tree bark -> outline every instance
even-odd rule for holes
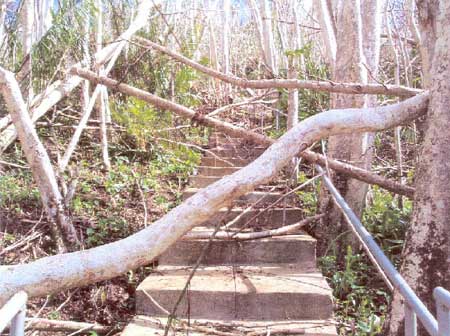
[[[350,0],[343,3],[342,9],[338,15],[338,19],[336,39],[337,43],[336,61],[334,65],[333,80],[345,82],[345,81],[367,83],[367,71],[364,67],[365,59],[363,51],[363,39],[361,9],[361,0]],[[342,235],[343,232],[348,231],[345,219],[338,206],[333,202],[330,193],[322,187],[319,203],[320,211],[326,214],[319,225],[315,227],[314,235],[318,240],[318,255],[322,255],[328,249],[330,243],[334,241],[337,236],[342,236],[336,243],[338,250],[345,251],[344,245],[350,244],[357,248],[359,243],[352,235]],[[328,138],[327,155],[334,159],[345,161],[362,168],[367,169],[366,165],[367,159],[366,155],[369,148],[369,137],[365,134],[348,134]],[[334,183],[358,217],[360,217],[364,204],[367,187],[358,183],[360,181],[350,180],[345,175],[333,174],[332,178]],[[332,98],[331,104],[335,108],[351,107],[356,108],[365,106],[365,96],[335,94]]]
[[[107,121],[107,113],[108,93],[106,87],[100,86],[100,92],[97,99],[97,105],[99,120],[101,121],[100,126],[100,131],[99,135],[101,143],[102,157],[103,161],[103,165],[106,170],[110,170],[111,167],[108,150],[108,140],[106,123]],[[103,47],[103,5],[102,0],[97,0],[96,4],[98,12],[97,17],[96,47],[96,51],[97,53],[101,51]],[[104,70],[104,66],[100,66],[98,70],[99,74],[102,74]]]
[[[22,4],[21,20],[23,29],[21,37],[23,57],[24,61],[20,70],[18,74],[19,81],[22,81],[26,78],[28,78],[27,87],[23,91],[26,96],[26,101],[30,103],[33,97],[32,74],[32,60],[31,53],[34,40],[33,35],[35,20],[35,8],[33,0],[24,0]]]
[[[141,46],[154,49],[166,54],[179,61],[194,68],[199,71],[228,83],[244,88],[265,89],[271,88],[302,89],[308,89],[320,91],[340,93],[351,94],[378,94],[398,96],[411,97],[424,91],[422,90],[399,86],[384,84],[345,83],[326,81],[299,80],[287,79],[277,79],[249,80],[232,75],[228,75],[197,63],[167,48],[157,44],[149,40],[139,37],[133,38]]]
[[[420,1],[416,0],[420,30],[420,34],[421,44],[419,45],[422,61],[422,68],[424,83],[424,87],[428,88],[431,84],[431,68],[434,55],[435,42],[437,37],[436,30],[436,20],[438,13],[439,0],[432,0]]]
[[[272,17],[270,5],[269,0],[261,0],[261,6],[262,28],[262,32],[263,36],[265,57],[266,63],[269,67],[269,68],[272,73],[272,75],[276,77],[278,74],[278,69],[275,55],[275,51],[273,35],[272,24]]]
[[[0,68],[0,82],[1,90],[13,122],[16,129],[23,149],[34,178],[39,189],[42,202],[49,220],[54,227],[54,235],[56,240],[56,244],[60,253],[67,251],[67,247],[72,248],[76,247],[79,243],[75,229],[65,212],[65,210],[63,198],[59,190],[55,174],[48,155],[36,132],[21,94],[19,86],[12,73]]]
[[[416,178],[416,192],[412,220],[407,233],[401,268],[402,275],[419,297],[423,300],[430,310],[435,307],[432,297],[432,291],[437,285],[450,289],[449,254],[449,239],[450,229],[448,222],[450,211],[450,194],[448,190],[448,182],[450,178],[450,163],[448,155],[450,148],[450,115],[447,110],[450,105],[450,32],[448,28],[450,24],[450,3],[446,1],[423,1],[420,6],[430,8],[435,5],[437,15],[434,22],[428,21],[426,25],[435,27],[436,42],[434,47],[424,44],[433,48],[428,51],[434,54],[434,59],[431,69],[432,84],[430,90],[430,101],[427,117],[428,126],[426,131]],[[388,326],[388,336],[404,335],[404,308],[401,296],[395,291]],[[419,330],[420,336],[427,333],[423,330]]]
[[[25,290],[31,297],[43,295],[108,279],[149,263],[167,249],[189,230],[209,219],[222,208],[230,205],[233,200],[252,190],[257,186],[269,181],[300,152],[304,151],[309,145],[323,138],[334,134],[380,130],[393,127],[399,124],[407,123],[423,114],[427,104],[427,96],[420,95],[399,104],[371,109],[347,110],[333,110],[318,114],[303,121],[285,134],[272,145],[257,159],[247,166],[231,175],[227,176],[203,189],[145,229],[131,236],[113,243],[82,251],[43,258],[28,264],[0,267],[0,306],[18,290]],[[100,79],[101,84],[113,83],[115,87],[125,91],[128,86],[106,79]],[[143,93],[143,98],[158,99],[167,106],[175,106],[176,104],[158,98],[148,93]],[[189,109],[182,107],[179,112],[190,113]]]
[[[332,21],[332,17],[326,0],[317,0],[314,2],[317,15],[318,15],[321,28],[322,39],[323,39],[325,46],[325,57],[327,61],[331,68],[333,68],[335,64],[336,58],[337,47],[335,31],[333,27]]]

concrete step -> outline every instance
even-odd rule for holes
[[[182,317],[217,319],[259,320],[264,321],[290,319],[327,319],[332,317],[332,306],[331,291],[322,275],[316,272],[306,273],[299,271],[297,266],[289,265],[284,265],[280,267],[272,266],[201,267],[197,270],[190,283],[189,291],[178,308],[177,315]],[[136,306],[137,314],[153,316],[166,316],[160,306],[171,312],[183,289],[191,272],[191,268],[161,267],[158,272],[146,278],[138,287],[136,293]]]
[[[235,208],[230,211],[223,209],[215,216],[202,224],[205,227],[215,227],[219,224],[224,225],[237,218],[240,214],[241,216],[232,227],[236,228],[240,228],[245,225],[250,228],[278,228],[287,225],[299,222],[303,217],[303,210],[296,208],[275,208],[264,211],[261,209],[253,209],[243,214],[242,213],[243,209],[239,208]]]
[[[237,158],[229,157],[219,157],[221,158],[208,156],[203,156],[201,162],[201,166],[205,166],[226,167],[233,167],[235,166],[240,167],[245,166],[254,160],[252,159]]]
[[[189,183],[192,187],[197,188],[204,188],[217,181],[221,179],[224,176],[208,176],[200,175],[196,175],[194,176],[190,176],[189,179]]]
[[[198,175],[194,175],[189,177],[189,184],[190,184],[192,188],[204,188],[217,181],[223,178],[225,176],[212,176]],[[283,183],[285,183],[283,185],[279,185],[276,187],[285,187],[287,181],[278,179],[278,182]],[[260,186],[262,187],[266,187],[266,189],[270,189],[275,186],[271,185],[268,185],[264,186]]]
[[[265,148],[239,148],[241,147],[231,148],[216,147],[208,150],[211,152],[205,152],[205,157],[214,157],[213,153],[218,156],[222,158],[223,157],[233,157],[243,159],[248,159],[252,158],[254,159],[261,155],[265,150]]]
[[[207,166],[199,166],[198,169],[199,175],[208,176],[223,176],[232,174],[242,168],[243,167],[227,167]]]
[[[225,331],[237,335],[242,335],[243,331],[250,332],[259,332],[258,335],[287,335],[286,330],[295,331],[295,335],[318,336],[337,336],[335,324],[332,320],[300,320],[278,321],[248,321],[226,320],[219,320],[183,319],[183,324],[174,322],[168,335],[175,336],[184,336],[188,333],[188,328],[182,326],[190,325],[189,334],[193,336],[202,336],[218,334]],[[165,327],[167,323],[167,319],[137,315],[120,335],[125,336],[163,336]]]
[[[208,251],[202,260],[201,265],[232,265],[267,264],[285,263],[296,264],[303,269],[310,269],[315,267],[316,263],[315,252],[316,240],[302,231],[297,234],[244,241],[212,240]],[[196,239],[194,240],[179,240],[167,251],[158,258],[158,265],[195,265],[204,248],[208,243],[209,239]],[[194,228],[191,232],[208,232],[212,234],[214,230],[205,228]]]
[[[235,203],[248,203],[252,204],[259,201],[261,205],[265,205],[273,203],[283,196],[283,193],[278,192],[258,191],[254,191],[241,196]],[[201,189],[197,188],[186,188],[183,193],[183,200],[187,199],[193,195]],[[291,203],[295,200],[297,196],[292,194],[285,198],[287,203]],[[282,205],[284,201],[281,201],[280,205]]]

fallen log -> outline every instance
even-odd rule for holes
[[[262,89],[276,88],[295,89],[309,89],[319,91],[331,92],[349,94],[377,94],[407,97],[416,95],[423,92],[423,90],[397,85],[379,84],[372,83],[368,84],[358,83],[340,83],[329,81],[320,81],[289,79],[272,79],[250,80],[227,74],[202,65],[182,55],[142,37],[135,37],[134,40],[137,44],[147,48],[155,49],[201,72],[230,84],[245,88]]]
[[[0,305],[4,304],[7,299],[20,290],[26,291],[30,297],[41,296],[113,278],[131,270],[148,264],[194,227],[200,225],[220,211],[221,208],[229,206],[236,199],[273,179],[292,159],[314,142],[331,135],[370,131],[379,131],[410,122],[426,113],[428,104],[428,94],[421,94],[397,104],[374,108],[330,110],[306,119],[287,132],[268,148],[263,154],[250,164],[231,175],[227,176],[203,189],[173,209],[167,214],[144,229],[124,239],[108,244],[90,249],[47,257],[25,264],[10,266],[0,266]],[[111,84],[110,79],[104,78],[102,82]],[[235,133],[243,133],[243,129],[238,129]],[[113,81],[115,86],[125,88],[117,83]],[[143,93],[144,96],[151,97],[149,93]]]
[[[70,72],[97,84],[102,84],[112,89],[128,95],[134,96],[159,108],[168,110],[178,114],[183,117],[196,120],[197,122],[206,126],[212,127],[224,133],[237,137],[250,140],[256,143],[267,147],[276,141],[264,135],[250,131],[226,122],[207,116],[200,115],[193,110],[186,107],[164,99],[144,91],[103,76],[99,76],[88,70],[78,68],[74,68]],[[389,180],[369,171],[325,157],[311,151],[303,151],[300,155],[310,162],[323,164],[341,173],[370,184],[374,184],[392,192],[413,198],[414,189],[403,185],[395,181]],[[418,103],[417,108],[422,109],[427,105],[428,97],[428,93],[423,93],[416,99],[411,98],[398,104],[382,107],[375,107],[374,110],[381,110],[387,107],[399,106],[397,108],[415,108],[414,104]],[[342,111],[352,112],[351,108]]]

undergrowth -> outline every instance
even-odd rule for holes
[[[367,336],[381,335],[391,298],[391,294],[364,251],[354,251],[348,246],[343,263],[338,263],[336,255],[331,254],[320,258],[320,265],[332,289],[335,300],[335,314],[339,324],[338,329],[340,335],[356,335]],[[399,207],[398,199],[389,193],[374,186],[371,193],[371,203],[365,210],[362,222],[395,266],[399,266],[401,253],[408,221],[411,213],[412,203],[409,199],[403,199],[403,206]]]

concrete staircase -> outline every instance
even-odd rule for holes
[[[191,281],[187,291],[177,310],[177,319],[168,335],[282,335],[337,335],[332,318],[332,298],[330,289],[322,275],[316,268],[315,247],[316,241],[307,234],[300,232],[292,235],[243,241],[227,240],[214,240]],[[159,258],[157,271],[142,282],[136,290],[136,316],[121,335],[132,336],[163,335],[167,317],[167,311],[171,312],[186,284],[187,280],[209,239],[181,240]],[[262,211],[266,206],[279,199],[282,194],[275,184],[247,194],[237,201],[234,209],[219,216],[221,223],[227,223],[240,215],[245,208],[258,201],[258,206],[236,220],[230,230],[248,232],[280,227],[297,222],[302,218],[302,211],[291,204],[289,199],[281,201],[278,208]],[[183,198],[191,197],[195,192],[226,175],[231,174],[261,154],[262,149],[215,132],[210,138],[208,153],[203,158],[197,175],[191,177],[190,187],[184,193]],[[218,223],[218,219],[211,219],[193,231],[198,232],[212,232]]]

